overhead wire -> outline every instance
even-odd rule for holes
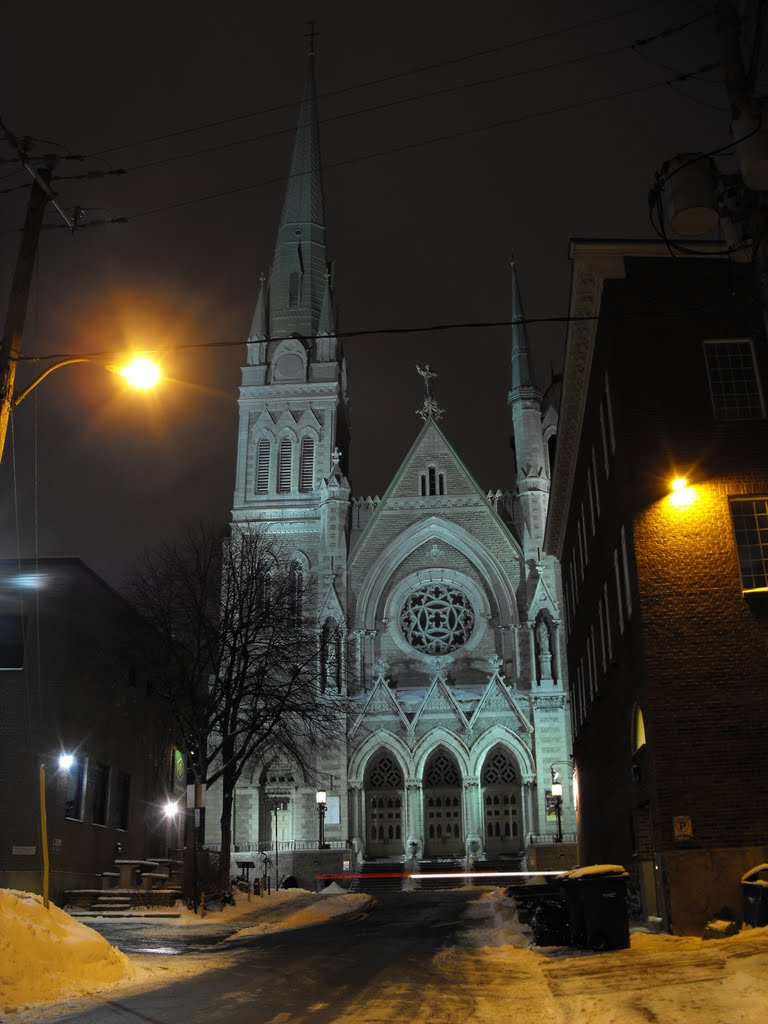
[[[658,6],[668,6],[668,0],[652,0],[629,8],[577,22],[565,27],[544,32],[443,60],[355,83],[333,90],[329,90],[319,93],[318,100],[325,100],[348,93],[449,66],[512,49],[531,43],[548,40],[564,34],[628,16]],[[140,146],[147,145],[269,114],[296,109],[295,100],[252,111],[153,136],[136,139],[92,152],[89,156],[98,156]],[[691,22],[699,21],[701,16],[709,16],[710,8],[705,13]]]
[[[714,65],[706,65],[688,74],[681,74],[672,79],[651,83],[533,112],[479,126],[471,127],[345,159],[323,164],[326,170],[358,164],[385,156],[411,151],[415,149],[502,128],[509,127],[540,117],[544,117],[566,112],[614,99],[640,94],[676,82],[685,81],[690,75],[713,69]],[[297,175],[282,175],[200,196],[171,203],[126,215],[126,220],[131,221],[196,204],[282,183],[307,172],[301,172]]]

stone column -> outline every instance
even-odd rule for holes
[[[463,804],[465,848],[468,860],[475,860],[483,853],[483,819],[482,808],[480,804],[481,790],[479,777],[465,779],[463,783]]]
[[[404,824],[404,833],[406,837],[405,852],[407,860],[415,860],[423,856],[424,846],[423,790],[421,779],[409,778],[405,781],[406,791],[406,816]]]

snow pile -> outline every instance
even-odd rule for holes
[[[140,978],[143,972],[131,964],[128,957],[110,945],[102,936],[74,919],[51,903],[46,911],[41,896],[14,890],[0,889],[0,1010],[7,1013],[27,1004],[51,1001],[74,994],[87,994],[98,988]]]
[[[347,917],[370,908],[375,902],[369,895],[363,894],[326,895],[310,893],[305,890],[296,889],[284,891],[288,894],[310,898],[298,900],[299,905],[290,909],[286,908],[277,919],[271,918],[240,929],[228,938],[235,939],[250,935],[288,930],[320,924],[335,918]],[[265,909],[271,909],[268,903]],[[283,896],[283,890],[278,894]]]

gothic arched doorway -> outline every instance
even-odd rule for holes
[[[484,810],[484,840],[486,853],[491,855],[510,854],[519,854],[522,848],[521,793],[517,766],[511,755],[504,748],[497,747],[490,752],[485,761],[481,776],[483,806]]]
[[[431,755],[425,767],[424,778],[424,805],[425,857],[456,857],[464,854],[462,811],[462,780],[457,764],[453,757],[441,748]]]
[[[400,856],[403,851],[402,828],[403,792],[403,777],[402,772],[394,757],[389,752],[383,752],[371,760],[366,772],[365,783],[366,817],[366,856],[371,857],[391,857]]]

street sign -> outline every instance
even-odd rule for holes
[[[683,840],[692,838],[693,834],[692,820],[690,816],[675,816],[673,820],[673,828],[675,840]]]

